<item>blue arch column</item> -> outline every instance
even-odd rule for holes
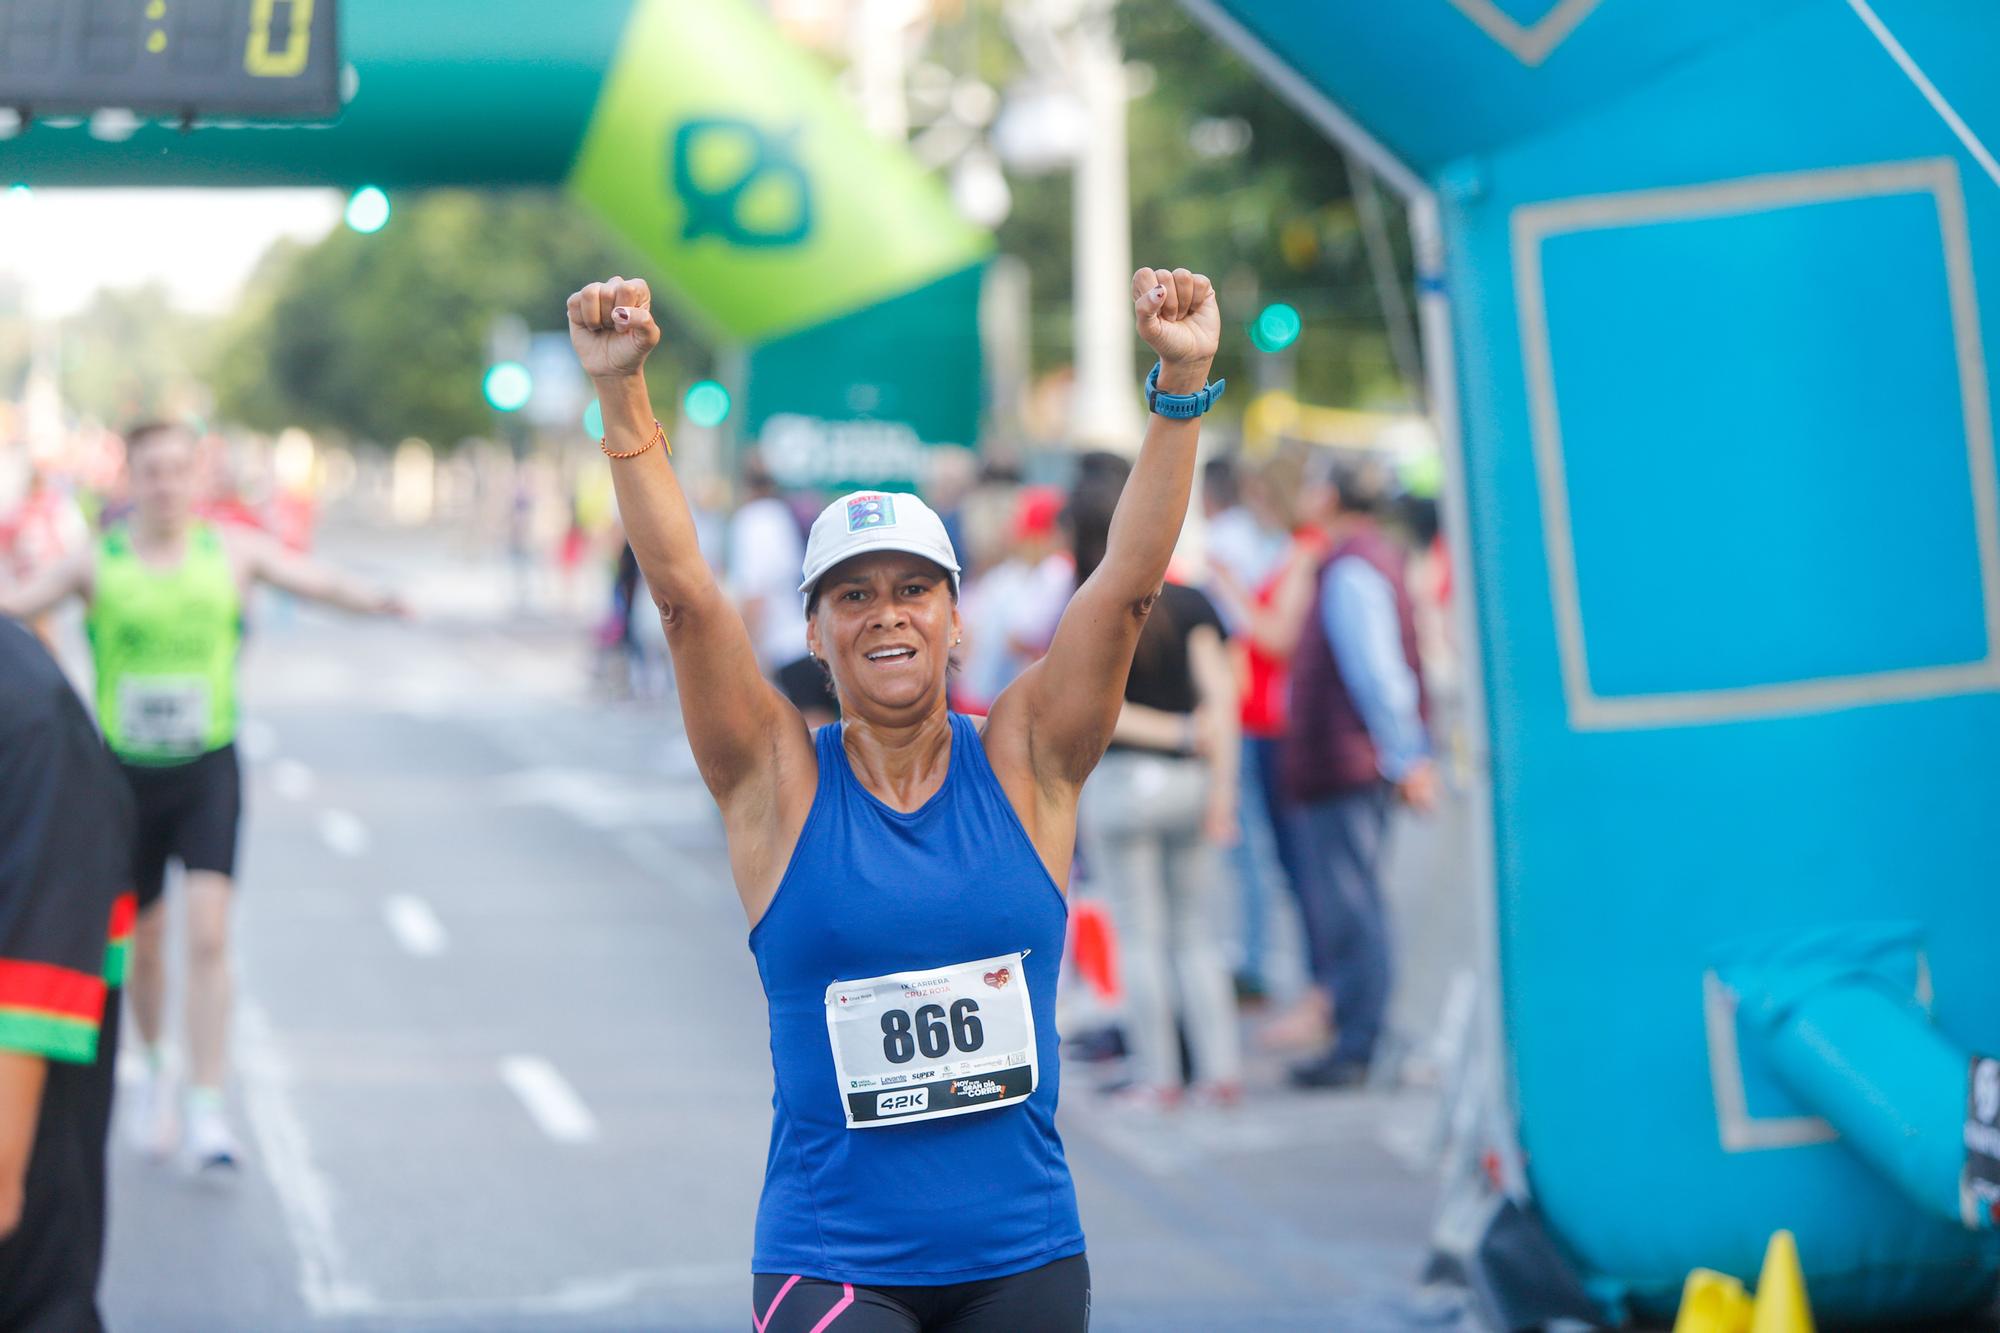
[[[1972,135],[2000,142],[2000,26],[1960,0],[1690,0],[1672,5],[1631,0],[1199,0],[1193,7],[1331,132],[1363,148],[1437,232],[1428,284],[1451,317],[1427,339],[1459,444],[1457,536],[1473,590],[1490,818],[1482,859],[1495,935],[1503,1091],[1527,1186],[1563,1249],[1603,1294],[1665,1309],[1697,1264],[1754,1276],[1768,1234],[1793,1229],[1821,1317],[1875,1319],[1961,1311],[1991,1295],[2000,1250],[1955,1215],[1949,1184],[1968,1052],[2000,1050],[1999,894],[1992,891],[1992,811],[2000,808],[2000,521],[1987,356],[2000,296],[2000,184],[1892,54],[1898,46]],[[1905,1133],[1931,1150],[1899,1159],[1893,1141]]]

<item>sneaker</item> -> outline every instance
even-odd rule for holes
[[[186,1157],[196,1171],[205,1173],[211,1170],[232,1170],[239,1165],[241,1154],[237,1141],[222,1111],[214,1107],[198,1107],[190,1109],[185,1146]]]
[[[1368,1081],[1370,1065],[1365,1061],[1329,1057],[1291,1068],[1288,1077],[1292,1086],[1308,1089],[1355,1089],[1363,1086]]]
[[[1271,1001],[1268,992],[1261,978],[1247,973],[1238,973],[1233,978],[1233,990],[1240,1009],[1245,1012],[1257,1012],[1266,1009]]]
[[[125,1124],[128,1142],[138,1153],[155,1160],[163,1160],[171,1155],[178,1137],[179,1125],[173,1079],[164,1070],[150,1070],[126,1097]]]
[[[1222,1110],[1233,1110],[1240,1107],[1244,1100],[1244,1089],[1240,1082],[1231,1079],[1198,1083],[1191,1091],[1191,1098],[1197,1105]]]
[[[1169,1113],[1178,1110],[1184,1101],[1183,1089],[1173,1086],[1158,1086],[1135,1083],[1128,1083],[1106,1091],[1103,1102],[1116,1112],[1147,1114]]]

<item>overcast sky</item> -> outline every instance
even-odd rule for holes
[[[185,308],[218,313],[234,300],[253,265],[272,241],[285,234],[313,241],[339,223],[345,197],[330,190],[46,190],[26,196],[0,191],[0,270],[26,282],[31,312],[43,318],[73,313],[97,289],[129,287],[156,280],[165,283]]]

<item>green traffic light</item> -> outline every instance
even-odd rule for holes
[[[1259,313],[1250,330],[1251,341],[1261,352],[1272,353],[1282,351],[1296,341],[1302,329],[1302,317],[1293,306],[1281,302],[1268,305]]]
[[[587,435],[601,439],[605,434],[601,402],[594,398],[585,409],[582,419],[583,429]]]
[[[382,229],[389,220],[391,209],[390,202],[385,192],[375,186],[364,186],[354,192],[345,208],[345,222],[352,230],[364,234],[371,234]]]
[[[516,412],[528,402],[533,390],[533,379],[526,367],[516,361],[502,361],[490,367],[484,379],[484,393],[489,404],[499,412]]]
[[[703,427],[714,427],[726,420],[731,408],[730,395],[720,383],[712,380],[704,380],[691,385],[684,396],[684,413],[691,424]]]

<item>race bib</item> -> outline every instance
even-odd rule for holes
[[[1035,1030],[1022,952],[931,969],[832,982],[825,991],[826,1017],[835,1071],[848,1129],[866,1128],[987,1111],[1025,1100],[1037,1086]]]
[[[195,753],[203,749],[209,732],[210,714],[210,693],[207,681],[199,677],[129,676],[120,679],[118,697],[120,731],[124,745],[135,749]]]

